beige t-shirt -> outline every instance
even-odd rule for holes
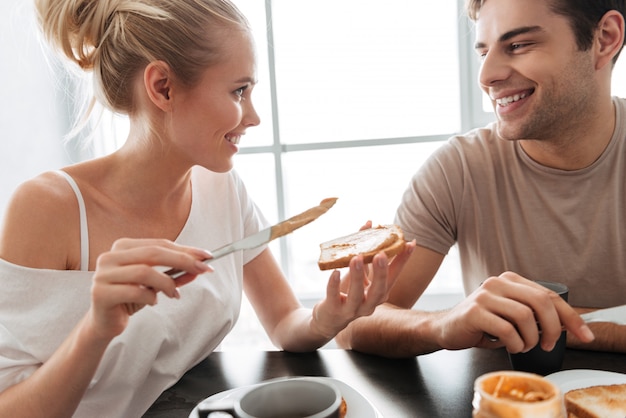
[[[497,136],[493,125],[452,138],[436,152],[413,177],[396,214],[396,223],[404,229],[407,239],[416,239],[418,244],[445,255],[456,242],[459,248],[465,292],[470,293],[488,277],[510,270],[530,279],[563,282],[570,287],[569,300],[574,306],[603,307],[626,303],[626,100],[614,98],[618,121],[612,139],[603,154],[591,165],[581,170],[566,171],[545,167],[530,159],[517,142],[504,140]]]

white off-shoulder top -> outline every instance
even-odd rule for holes
[[[74,417],[140,417],[164,390],[176,382],[183,374],[213,351],[232,328],[238,318],[242,294],[243,266],[259,254],[265,246],[249,251],[236,253],[212,262],[215,272],[205,274],[180,289],[181,300],[171,299],[159,293],[157,305],[145,308],[133,315],[126,330],[112,341]],[[82,271],[63,271],[28,268],[0,260],[0,391],[29,376],[48,359],[89,309],[92,272],[87,271],[88,259],[87,219],[80,191],[73,180],[69,178],[81,206],[81,227]],[[256,232],[268,224],[248,195],[239,177],[234,172],[217,174],[195,166],[192,175],[193,204],[187,221],[176,242],[211,250]],[[78,358],[75,367],[82,367]]]

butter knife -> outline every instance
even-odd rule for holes
[[[622,305],[618,306],[604,309],[600,309],[580,315],[586,323],[595,322],[609,322],[621,325],[626,325],[626,305]]]
[[[335,204],[337,198],[328,198],[323,200],[320,204],[288,219],[245,238],[211,251],[212,257],[202,261],[208,263],[236,251],[251,249],[258,247],[280,237],[284,236],[305,225],[313,221],[326,212]],[[187,273],[183,270],[177,269],[171,269],[164,272],[174,279],[176,279]]]

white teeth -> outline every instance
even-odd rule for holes
[[[238,145],[241,139],[241,136],[227,136],[226,139],[230,142],[236,145]]]
[[[515,94],[515,95],[502,98],[496,100],[497,103],[501,106],[507,106],[511,103],[515,102],[528,96],[525,92],[521,94]]]

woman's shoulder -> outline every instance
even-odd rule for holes
[[[60,174],[56,172],[46,172],[24,182],[15,189],[6,209],[0,239],[0,257],[10,262],[28,267],[62,269],[66,268],[68,250],[73,237],[79,235],[79,226],[78,203],[75,195],[67,180]]]
[[[19,212],[26,212],[30,214],[44,212],[57,212],[64,213],[68,208],[77,206],[75,195],[68,181],[58,172],[53,171],[43,173],[20,184],[14,192],[9,203],[9,210],[15,209],[19,209]]]

